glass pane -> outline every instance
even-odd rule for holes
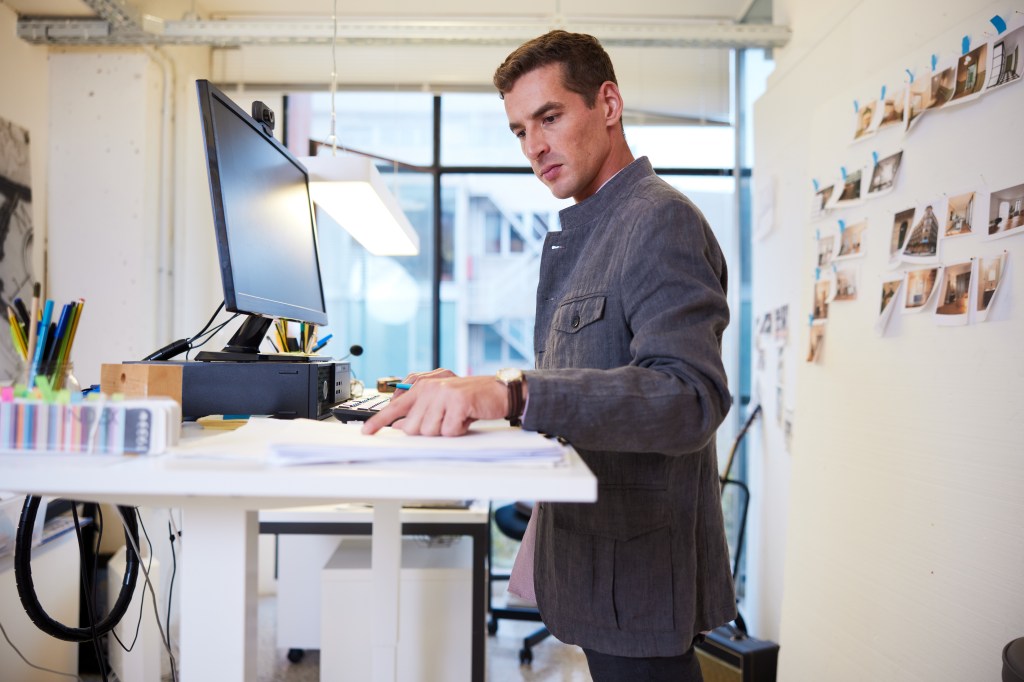
[[[546,232],[536,229],[538,225],[558,226],[557,212],[572,203],[567,200],[558,200],[531,174],[444,174],[442,178],[444,225],[452,234],[443,241],[454,245],[449,270],[452,276],[441,283],[442,312],[441,353],[445,366],[459,374],[487,375],[506,365],[527,368],[533,365],[533,328],[540,257]],[[498,217],[505,235],[498,253],[491,250],[493,243],[488,227],[494,220]]]
[[[735,143],[732,126],[666,126],[662,125],[626,126],[625,132],[627,141],[635,157],[647,156],[655,168],[733,168]]]
[[[420,237],[420,254],[409,257],[372,256],[341,227],[322,211],[317,211],[322,268],[329,323],[319,335],[333,334],[330,344],[322,351],[338,358],[345,356],[354,343],[362,346],[364,354],[347,358],[352,363],[353,377],[362,380],[367,387],[375,387],[377,378],[390,375],[403,376],[407,373],[432,368],[432,291],[433,244],[431,224],[432,216],[432,177],[426,173],[398,172],[381,167],[382,174]]]
[[[528,165],[520,150],[519,144],[509,129],[502,101],[496,93],[463,93],[443,95],[441,107],[441,162],[443,166],[487,166],[524,167]]]
[[[338,146],[422,166],[431,165],[433,156],[433,95],[429,93],[394,92],[390,93],[356,92],[337,92],[335,102],[335,130]],[[309,94],[310,139],[328,142],[331,128],[331,97],[329,92]],[[300,98],[304,96],[300,94],[293,97]]]

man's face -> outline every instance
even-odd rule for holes
[[[522,151],[531,164],[533,171],[558,199],[571,197],[579,202],[593,194],[618,168],[610,172],[602,168],[609,158],[611,146],[605,108],[600,94],[594,107],[588,108],[582,96],[565,88],[562,81],[562,67],[557,63],[530,71],[519,78],[511,90],[504,95],[504,104],[510,128],[520,141]]]

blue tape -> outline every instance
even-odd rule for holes
[[[816,240],[820,241],[821,237],[820,233],[820,229],[816,229],[815,234],[815,236]]]
[[[872,153],[873,165],[877,165],[878,163],[878,155],[877,151],[873,151]]]
[[[853,103],[855,113],[859,112],[859,104],[857,100],[854,100]]]
[[[938,61],[937,55],[933,54],[932,56],[931,54],[931,67],[932,71],[934,71],[937,65],[937,61]]]
[[[814,318],[813,314],[809,314],[808,317],[808,322],[809,326],[813,326]]]
[[[970,50],[970,37],[966,35],[962,38],[962,54],[966,55]]]
[[[818,192],[819,188],[819,184],[817,180],[816,179],[812,179],[813,187],[814,185],[815,192]]]
[[[847,172],[844,166],[842,166],[841,169],[841,175],[843,180],[845,181],[847,177]]]
[[[832,269],[833,273],[837,273],[837,266],[834,262],[832,265]]]
[[[820,280],[820,267],[816,267],[815,270],[815,279],[816,281]]]
[[[881,89],[880,99],[884,101],[886,93],[886,87],[884,84]]]
[[[846,225],[844,220],[840,219],[838,221],[840,232],[842,232],[846,229]]]
[[[912,84],[914,81],[914,76],[913,72],[909,69],[905,69],[905,70],[909,77],[909,82]]]
[[[1000,15],[995,15],[989,20],[997,30],[998,34],[1002,34],[1006,30],[1007,26],[1006,23]]]

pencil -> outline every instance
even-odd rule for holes
[[[31,368],[33,361],[32,355],[35,349],[37,332],[37,321],[39,310],[39,298],[41,290],[41,286],[39,282],[35,282],[33,286],[33,296],[31,302],[30,312],[28,326],[28,335],[26,357],[26,363],[24,377],[25,383],[30,389],[29,383],[31,376]]]

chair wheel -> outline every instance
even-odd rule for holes
[[[288,660],[293,663],[299,663],[303,658],[305,653],[303,649],[293,648],[288,650],[287,657]]]
[[[487,631],[489,635],[495,635],[498,629],[498,619],[493,617],[487,622]]]
[[[521,665],[531,665],[533,658],[532,651],[527,648],[522,648],[519,652],[519,661]]]

